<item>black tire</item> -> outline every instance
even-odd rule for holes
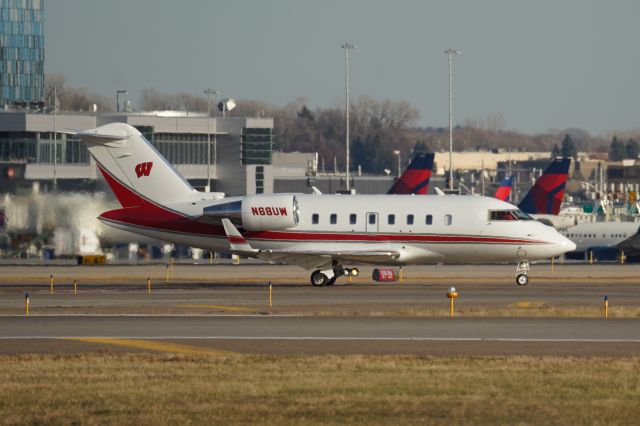
[[[329,278],[326,284],[324,285],[329,286],[335,285],[333,284],[336,282],[337,278],[337,276],[333,275],[335,276],[330,279]]]
[[[528,276],[525,274],[518,274],[516,278],[516,284],[520,286],[524,286],[528,284]]]
[[[329,280],[329,279],[325,274],[318,270],[319,271],[314,271],[311,275],[310,279],[312,286],[317,287],[326,286]]]

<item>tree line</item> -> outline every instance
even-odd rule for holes
[[[407,102],[386,99],[380,100],[367,96],[361,96],[352,101],[350,109],[351,170],[380,174],[385,169],[395,170],[397,161],[394,151],[398,150],[405,163],[409,162],[414,154],[420,152],[449,150],[448,127],[420,127],[416,124],[419,117],[419,110]],[[322,166],[328,172],[333,170],[334,161],[341,172],[345,170],[345,116],[344,103],[328,107],[310,108],[305,98],[298,98],[283,106],[276,106],[259,100],[238,99],[236,108],[227,114],[234,116],[256,117],[261,116],[272,117],[274,121],[274,142],[276,150],[286,152],[317,152]],[[630,135],[626,142],[614,135],[610,143],[603,137],[595,137],[581,129],[552,130],[542,134],[528,135],[505,129],[504,119],[498,113],[483,120],[467,120],[454,128],[454,151],[482,150],[549,151],[552,155],[576,158],[578,151],[598,152],[614,161],[638,157],[638,142]],[[186,93],[166,94],[152,88],[143,89],[135,109],[143,111],[172,110],[195,112],[206,112],[208,107],[206,96]],[[92,104],[97,104],[99,111],[114,111],[115,100],[68,86],[62,76],[47,77],[45,95],[51,99],[53,86],[57,86],[60,109],[71,111],[88,110]],[[216,107],[212,104],[212,113],[219,114]]]

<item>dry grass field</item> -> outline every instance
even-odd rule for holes
[[[77,355],[28,355],[0,357],[0,423],[7,424],[395,424],[637,424],[640,417],[640,358],[534,357],[476,357],[352,356],[174,355],[141,353],[127,354],[102,353]]]

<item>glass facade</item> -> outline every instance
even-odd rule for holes
[[[273,141],[271,128],[244,128],[242,136],[242,165],[270,165],[272,161]]]
[[[53,163],[53,132],[0,132],[0,161],[27,163]],[[81,164],[89,164],[90,155],[85,145],[75,136],[59,133],[57,133],[57,139],[56,154],[58,163]]]
[[[17,102],[35,102],[43,100],[44,88],[44,0],[0,0],[0,90],[1,103],[5,105]]]
[[[174,133],[154,133],[152,143],[161,154],[172,164],[207,164],[206,158],[207,148],[207,134]],[[212,158],[211,162],[213,162],[213,151]],[[213,145],[213,136],[211,141]]]

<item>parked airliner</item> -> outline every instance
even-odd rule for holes
[[[504,201],[508,201],[510,195],[512,190],[513,175],[512,175],[502,180],[500,184],[495,193],[494,198]]]
[[[631,221],[611,222],[586,222],[576,223],[574,218],[569,215],[559,215],[571,159],[554,159],[519,205],[520,208],[528,213],[534,218],[555,227],[564,235],[576,244],[576,249],[568,254],[568,257],[577,258],[586,258],[591,251],[595,257],[604,257],[613,258],[619,250],[618,246],[624,241],[638,234],[640,223]]]
[[[572,240],[576,245],[575,254],[581,257],[587,257],[590,251],[594,253],[595,257],[604,256],[609,252],[609,258],[618,253],[618,244],[639,233],[640,222],[621,221],[623,222],[582,222],[575,226],[562,231],[563,235]]]
[[[387,194],[415,194],[424,195],[428,193],[430,179],[432,174],[433,163],[435,155],[434,153],[421,153],[416,155],[409,166],[392,186],[389,190]]]
[[[571,159],[569,158],[562,158],[560,159],[554,159],[542,175],[538,178],[533,186],[518,205],[519,208],[530,215],[535,219],[543,223],[550,225],[559,230],[563,230],[575,225],[574,218],[567,216],[559,215],[561,204],[563,200]]]
[[[554,229],[536,221],[513,205],[491,198],[472,196],[451,197],[400,195],[328,195],[282,194],[237,196],[220,199],[213,194],[198,192],[174,169],[134,127],[122,123],[113,123],[76,133],[86,144],[98,167],[123,208],[104,212],[99,218],[111,226],[166,241],[272,261],[295,264],[311,270],[311,283],[315,286],[331,285],[341,275],[357,275],[358,271],[352,264],[399,265],[442,262],[484,263],[489,262],[513,262],[518,264],[516,282],[524,286],[528,281],[529,262],[549,258],[575,249],[575,245]]]

